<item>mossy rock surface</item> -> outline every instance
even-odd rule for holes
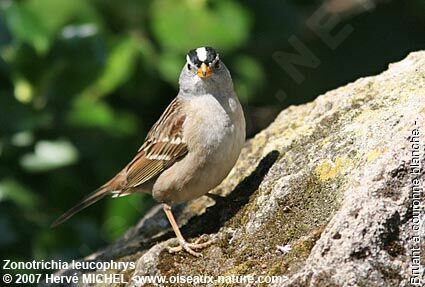
[[[326,93],[310,103],[285,109],[271,125],[246,143],[238,162],[228,178],[212,192],[223,197],[214,199],[204,197],[176,208],[183,233],[190,241],[204,233],[216,239],[216,243],[203,251],[203,258],[195,258],[187,254],[168,254],[166,246],[173,243],[173,235],[160,208],[156,207],[121,239],[107,248],[92,255],[86,259],[137,261],[137,269],[125,272],[126,278],[136,275],[284,275],[290,278],[283,286],[409,286],[410,264],[409,252],[411,244],[413,215],[410,198],[412,177],[410,171],[412,130],[419,129],[421,165],[425,166],[424,148],[425,142],[425,52],[419,51],[411,54],[400,62],[390,65],[388,70],[379,75],[360,79],[355,82]],[[423,169],[419,177],[423,184],[425,178]],[[286,252],[278,251],[284,246],[292,248]],[[424,227],[420,238],[425,242]],[[137,286],[130,282],[127,286]]]

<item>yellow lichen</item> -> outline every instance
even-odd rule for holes
[[[369,151],[366,155],[367,162],[371,162],[378,158],[382,153],[382,151],[378,149],[374,149],[374,150]]]
[[[330,179],[332,179],[336,177],[342,173],[347,170],[347,168],[351,165],[352,161],[352,160],[346,158],[338,157],[337,157],[334,162],[327,160],[321,163],[315,168],[315,172],[320,180],[322,181],[326,181]]]

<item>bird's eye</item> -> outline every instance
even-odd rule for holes
[[[191,66],[188,62],[187,67],[188,68],[186,69],[191,70]]]
[[[221,61],[217,60],[214,66],[216,69],[220,68],[220,62]]]

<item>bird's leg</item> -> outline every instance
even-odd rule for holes
[[[201,249],[207,247],[213,243],[213,241],[211,240],[203,243],[199,243],[202,239],[202,237],[198,238],[195,242],[196,243],[189,243],[185,240],[180,231],[180,230],[172,213],[171,208],[168,204],[163,204],[163,209],[175,233],[179,243],[179,246],[175,247],[169,247],[168,249],[171,253],[178,252],[183,250],[187,252],[196,257],[198,257],[202,256],[202,254],[194,251],[193,249]]]

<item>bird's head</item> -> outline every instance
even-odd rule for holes
[[[196,75],[203,80],[209,78],[213,74],[215,70],[220,68],[220,62],[219,55],[213,48],[209,47],[202,47],[200,48],[194,49],[189,52],[186,57],[186,61],[187,61],[186,65],[188,70],[196,71]]]
[[[180,86],[185,90],[201,90],[218,89],[232,84],[231,77],[229,72],[219,57],[219,55],[216,50],[210,47],[201,47],[196,49],[190,50],[186,56],[186,63],[182,71],[180,78]]]

